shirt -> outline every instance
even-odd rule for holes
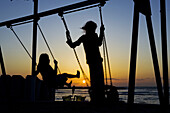
[[[99,47],[100,46],[102,45],[102,39],[98,38],[97,34],[95,33],[91,34],[86,35],[88,34],[86,34],[81,36],[75,43],[77,43],[77,45],[81,45],[79,44],[83,43],[84,49],[86,54],[87,64],[95,63],[100,62],[102,62],[102,59],[100,54]]]

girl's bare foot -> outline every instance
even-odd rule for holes
[[[80,78],[80,73],[77,69],[77,75],[76,73],[77,78]]]

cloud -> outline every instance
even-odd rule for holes
[[[146,81],[155,79],[156,78],[151,78],[147,77],[149,78],[139,78],[141,79],[137,78],[136,77],[136,81]],[[121,79],[117,78],[111,78],[112,80],[121,81],[128,80],[130,79],[124,79],[126,78]],[[108,80],[110,80],[110,78],[108,78],[107,79]],[[106,80],[106,77],[105,79]]]
[[[128,80],[126,79],[121,79],[115,78],[111,78],[111,80],[121,81],[122,80]],[[110,78],[107,78],[107,80],[110,80]],[[106,81],[106,78],[105,79]]]
[[[139,81],[143,81],[150,80],[153,78],[142,78],[138,79],[135,80]]]
[[[122,79],[113,78],[110,79],[112,80],[120,80]],[[107,78],[107,80],[111,80],[109,79],[111,78]],[[105,79],[106,81],[106,78]]]

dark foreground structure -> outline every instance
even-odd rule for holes
[[[52,100],[50,92],[50,88],[49,90],[42,81],[37,78],[36,83],[36,93],[35,100],[37,101],[31,101],[31,90],[32,76],[29,75],[25,78],[19,75],[15,75],[11,76],[7,75],[1,75],[0,78],[0,109],[1,113],[170,113],[170,106],[153,105],[145,104],[129,104],[122,102],[116,102],[108,101],[103,104],[97,104],[97,105],[91,102],[83,101],[56,101]]]
[[[154,105],[138,104],[134,104],[131,106],[127,104],[123,103],[117,104],[105,104],[102,106],[95,106],[91,103],[87,102],[34,102],[22,102],[18,103],[0,103],[1,108],[0,106],[1,113],[170,113],[170,105],[168,109],[164,109],[159,106],[161,105]]]

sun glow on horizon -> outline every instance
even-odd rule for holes
[[[83,83],[86,83],[85,79],[84,81],[83,79]]]

